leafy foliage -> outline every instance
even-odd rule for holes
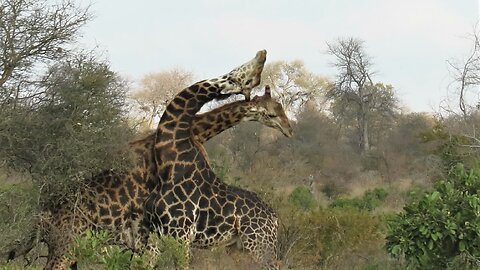
[[[300,186],[295,188],[289,196],[289,201],[294,205],[299,208],[303,210],[312,210],[317,204],[314,197],[313,196],[308,188],[304,186]]]
[[[327,87],[327,82],[325,78],[309,71],[305,66],[303,62],[298,60],[288,62],[286,61],[278,61],[267,63],[263,71],[261,89],[266,85],[272,86],[276,98],[282,105],[288,116],[295,116],[308,101],[314,101],[318,103],[322,102],[323,93]]]
[[[149,246],[153,247],[161,253],[158,257],[153,257],[157,255],[147,251],[142,255],[137,254],[115,245],[109,245],[110,235],[105,231],[101,231],[97,232],[87,231],[83,237],[76,237],[70,254],[71,258],[77,260],[78,264],[81,269],[103,269],[110,270],[123,269],[127,270],[132,269],[140,270],[161,269],[177,269],[187,266],[187,247],[171,237],[163,236],[159,237],[152,233],[149,238]]]
[[[52,67],[47,74],[44,85],[45,92],[36,102],[35,106],[21,106],[0,112],[0,144],[5,147],[0,148],[0,160],[13,169],[30,175],[41,192],[43,204],[58,203],[68,194],[72,194],[73,183],[101,170],[109,168],[122,168],[129,163],[126,142],[133,132],[128,125],[124,110],[125,102],[126,85],[115,73],[111,71],[106,63],[99,62],[90,56],[82,56],[74,57]]]
[[[171,70],[148,74],[143,77],[140,82],[140,88],[132,94],[135,105],[142,119],[142,123],[145,129],[155,128],[154,123],[154,118],[161,116],[164,110],[172,98],[181,90],[189,86],[193,80],[193,75],[191,72],[177,68]]]
[[[356,141],[362,154],[366,154],[370,149],[370,139],[371,135],[369,129],[377,122],[386,122],[395,116],[397,100],[392,86],[373,82],[372,78],[374,74],[372,66],[371,59],[365,51],[364,43],[361,39],[350,38],[346,39],[340,39],[333,43],[327,43],[328,47],[328,53],[336,58],[332,65],[337,68],[336,82],[332,84],[326,96],[333,101],[331,109],[335,117],[344,123],[356,132]]]
[[[151,234],[150,239],[149,237],[150,245],[155,245],[160,252],[160,256],[157,257],[154,265],[154,269],[182,269],[188,266],[188,257],[187,255],[189,251],[185,244],[171,237],[163,236],[158,237],[156,234]]]
[[[27,238],[33,223],[37,221],[35,217],[37,210],[37,204],[39,197],[38,190],[34,187],[25,183],[11,184],[1,183],[6,180],[0,175],[0,217],[5,217],[0,220],[0,234],[2,237],[0,243],[0,251],[9,250],[13,242],[19,238],[22,239]]]
[[[435,184],[435,188],[420,199],[405,206],[404,211],[397,215],[389,221],[386,247],[389,253],[395,256],[404,256],[410,265],[419,267],[423,269],[437,269],[444,268],[458,256],[466,253],[464,267],[478,261],[480,254],[480,196],[478,192],[480,188],[480,166],[468,171],[459,164],[450,174],[448,179]]]
[[[371,211],[381,205],[385,200],[388,194],[388,192],[381,188],[374,188],[376,189],[366,191],[362,197],[349,199],[350,198],[339,198],[334,201],[330,204],[330,207],[335,208],[350,208],[357,209],[363,211]]]
[[[35,266],[20,266],[10,263],[0,267],[0,270],[39,270],[43,269],[43,268]]]
[[[469,148],[461,147],[463,145],[468,144],[468,139],[461,135],[451,133],[445,123],[437,121],[433,127],[420,133],[420,136],[423,142],[435,142],[438,144],[435,152],[440,158],[442,162],[442,173],[447,174],[452,167],[459,163],[465,164],[466,166],[470,166],[474,165],[479,156],[475,151],[471,152]]]

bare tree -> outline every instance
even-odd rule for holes
[[[467,93],[472,88],[480,85],[480,39],[478,31],[476,29],[470,37],[472,44],[472,48],[465,60],[462,61],[453,59],[448,61],[447,62],[451,70],[458,96],[458,106],[464,118],[468,116],[470,110],[478,109],[478,101],[474,102],[474,105],[469,105],[466,99]]]
[[[451,59],[447,61],[453,80],[449,87],[449,90],[453,89],[454,93],[454,106],[451,106],[450,100],[445,100],[441,106],[440,116],[443,120],[446,130],[451,136],[460,136],[461,139],[459,145],[467,151],[477,154],[480,147],[480,136],[478,136],[480,124],[480,103],[478,99],[480,82],[480,33],[476,27],[473,32],[468,38],[471,42],[471,49],[464,59]]]
[[[61,58],[69,50],[69,46],[78,35],[79,30],[91,17],[88,12],[88,7],[84,8],[78,7],[73,0],[67,0],[54,4],[48,0],[1,0],[0,6],[0,104],[14,102],[24,94],[26,83],[32,79],[32,70],[42,63]]]
[[[370,146],[370,135],[369,128],[371,124],[371,118],[374,113],[386,113],[390,112],[394,109],[396,102],[391,85],[386,87],[382,84],[375,84],[372,80],[373,73],[372,64],[369,57],[364,49],[363,41],[354,38],[340,39],[333,43],[327,43],[328,47],[328,53],[336,58],[332,64],[337,70],[336,81],[331,86],[327,93],[327,98],[335,101],[337,115],[344,116],[348,114],[354,115],[354,120],[359,138],[359,146],[362,154],[368,153]]]
[[[143,118],[147,128],[151,128],[155,117],[159,116],[164,110],[169,101],[181,90],[189,86],[193,80],[193,73],[177,68],[170,70],[145,75],[140,82],[140,86],[139,90],[133,93],[132,97],[136,104],[136,105],[143,115]]]
[[[287,113],[291,116],[295,115],[308,101],[316,99],[317,102],[322,102],[323,93],[327,85],[326,79],[307,70],[303,62],[299,60],[289,62],[285,61],[278,61],[267,64],[264,69],[262,77],[262,87],[267,84],[272,86],[274,94],[279,101],[283,106]]]

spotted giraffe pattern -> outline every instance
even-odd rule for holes
[[[146,241],[144,226],[137,221],[143,206],[140,202],[144,200],[151,184],[148,184],[145,172],[147,168],[154,140],[155,132],[144,138],[130,143],[130,147],[137,157],[136,167],[128,174],[121,174],[110,171],[106,171],[89,180],[74,209],[68,204],[59,209],[43,213],[42,231],[49,247],[49,257],[46,269],[64,269],[73,262],[58,254],[65,254],[61,251],[67,248],[74,234],[81,234],[87,229],[107,229],[114,232],[115,240],[111,243],[121,244],[135,251],[140,251]],[[280,131],[286,136],[291,136],[292,130],[281,104],[272,99],[267,89],[264,96],[256,96],[252,101],[237,101],[196,116],[193,124],[192,133],[194,140],[201,144],[218,134],[242,121],[256,121]],[[30,248],[20,246],[12,251],[11,259],[16,255],[28,252],[33,244],[33,238],[29,240]],[[125,205],[130,205],[130,207],[121,207]]]
[[[156,177],[158,184],[145,202],[145,216],[152,229],[157,230],[161,233],[172,236],[183,241],[188,245],[201,248],[238,243],[247,251],[264,267],[270,269],[278,269],[276,245],[277,241],[278,219],[274,211],[254,193],[227,184],[215,176],[207,161],[207,157],[192,138],[190,132],[195,115],[205,103],[224,94],[244,93],[248,100],[252,88],[259,84],[266,56],[266,51],[259,51],[255,58],[224,76],[196,83],[177,94],[167,107],[158,125],[155,145],[153,149],[156,167],[151,176]]]

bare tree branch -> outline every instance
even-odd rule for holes
[[[266,65],[263,72],[263,78],[262,83],[259,87],[263,88],[267,84],[271,86],[277,99],[283,106],[289,116],[294,117],[298,112],[308,101],[321,99],[329,83],[323,78],[307,70],[303,62],[298,60],[289,62],[283,61],[272,62],[272,63]]]
[[[91,17],[87,8],[79,8],[73,0],[65,0],[54,4],[47,0],[3,0],[0,5],[0,101],[4,102],[12,97],[10,88],[26,77],[32,77],[31,70],[38,64],[61,58],[69,51],[69,47],[79,34],[79,30]]]

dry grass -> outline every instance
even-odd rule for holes
[[[195,270],[222,270],[226,269],[239,270],[250,270],[248,269],[257,270],[261,270],[261,267],[253,261],[251,256],[246,253],[239,250],[235,248],[216,248],[212,250],[192,249],[192,258],[190,264],[190,269]]]

